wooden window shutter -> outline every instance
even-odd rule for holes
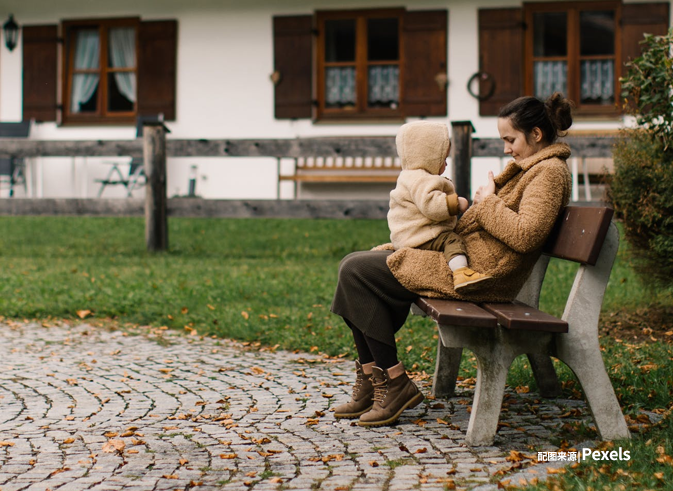
[[[493,95],[487,99],[480,101],[480,116],[497,116],[502,106],[523,95],[524,63],[523,11],[519,8],[505,8],[503,9],[480,9],[478,14],[479,36],[479,71],[486,75],[486,79],[480,78],[480,95],[484,95],[494,86]]]
[[[309,15],[301,16],[277,16],[273,18],[274,68],[274,114],[276,119],[286,119],[311,118],[313,109],[312,98],[313,60],[313,16]]]
[[[402,51],[403,72],[402,91],[402,103],[405,116],[447,116],[447,29],[448,13],[446,9],[435,11],[409,11],[405,13],[403,24]]]
[[[649,33],[655,35],[665,35],[669,27],[669,3],[646,3],[630,4],[626,3],[622,5],[622,63],[640,56],[642,47],[639,43],[643,40],[644,33]]]
[[[145,21],[140,23],[139,31],[138,68],[138,116],[146,116],[163,114],[165,120],[175,120],[176,114],[177,29],[177,23],[174,19],[166,21]]]
[[[40,26],[22,26],[23,60],[23,120],[27,121],[31,119],[38,121],[56,121],[57,103],[57,74],[58,38],[56,25],[44,25]]]

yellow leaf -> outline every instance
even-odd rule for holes
[[[208,309],[213,310],[215,310],[215,307],[209,304],[207,305]]]
[[[76,440],[73,438],[68,438],[63,441],[64,444],[69,444],[74,442]]]
[[[112,439],[104,444],[102,450],[107,453],[122,452],[125,448],[125,443],[121,440],[116,439]]]
[[[249,315],[248,312],[244,311],[242,311],[241,314],[244,318],[244,319],[248,320],[249,319]]]
[[[662,480],[664,479],[664,473],[662,472],[657,472],[653,474],[657,479]]]
[[[182,307],[181,312],[183,314],[187,314],[188,312],[188,308],[186,307]]]
[[[0,441],[0,447],[11,447],[15,446],[15,443],[11,442],[4,441]]]
[[[180,478],[176,475],[162,475],[163,478],[168,479],[177,479]]]
[[[83,319],[92,313],[91,312],[90,310],[79,310],[75,312],[79,318]]]
[[[220,454],[220,458],[223,459],[234,459],[238,456],[234,453],[229,453],[231,454]]]

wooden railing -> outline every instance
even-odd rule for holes
[[[150,123],[145,125],[144,138],[132,140],[103,140],[71,141],[16,139],[3,139],[0,144],[0,157],[32,158],[30,157],[143,157],[148,184],[146,193],[145,208],[147,245],[151,250],[167,248],[166,157],[250,157],[297,158],[318,156],[327,157],[396,157],[395,137],[332,137],[285,139],[166,139],[166,129],[162,124]],[[453,179],[459,195],[470,196],[471,162],[472,157],[503,157],[503,144],[498,138],[472,138],[473,127],[470,121],[452,122]],[[572,149],[574,157],[611,157],[615,137],[569,137],[565,139]],[[298,204],[300,210],[309,209],[317,205]],[[245,203],[236,209],[256,207]],[[342,209],[341,213],[346,216],[350,213],[349,209]],[[334,211],[335,206],[333,202],[327,205]],[[281,206],[284,211],[293,207]]]

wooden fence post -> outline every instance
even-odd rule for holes
[[[167,197],[166,173],[166,134],[168,130],[162,122],[143,122],[143,147],[144,169],[146,180],[145,216],[146,220],[146,242],[148,251],[163,251],[168,249]]]
[[[472,143],[472,133],[476,130],[470,121],[451,121],[452,133],[451,137],[452,143],[451,155],[452,159],[452,179],[458,195],[471,201],[471,173]]]

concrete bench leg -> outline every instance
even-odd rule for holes
[[[455,393],[455,388],[462,356],[463,348],[448,348],[443,345],[441,339],[438,342],[435,372],[433,378],[432,395],[436,397],[453,397]]]
[[[474,351],[478,364],[477,382],[473,404],[466,437],[466,444],[470,446],[478,446],[491,445],[494,439],[501,410],[508,370],[515,357],[507,348],[496,342],[490,349],[479,349]]]
[[[610,380],[605,369],[598,345],[592,349],[584,350],[564,360],[573,371],[577,377],[584,391],[600,437],[604,440],[627,439],[631,436]]]
[[[541,397],[548,398],[555,398],[561,396],[561,387],[559,383],[557,375],[550,357],[543,354],[527,354],[528,359],[532,369]]]

